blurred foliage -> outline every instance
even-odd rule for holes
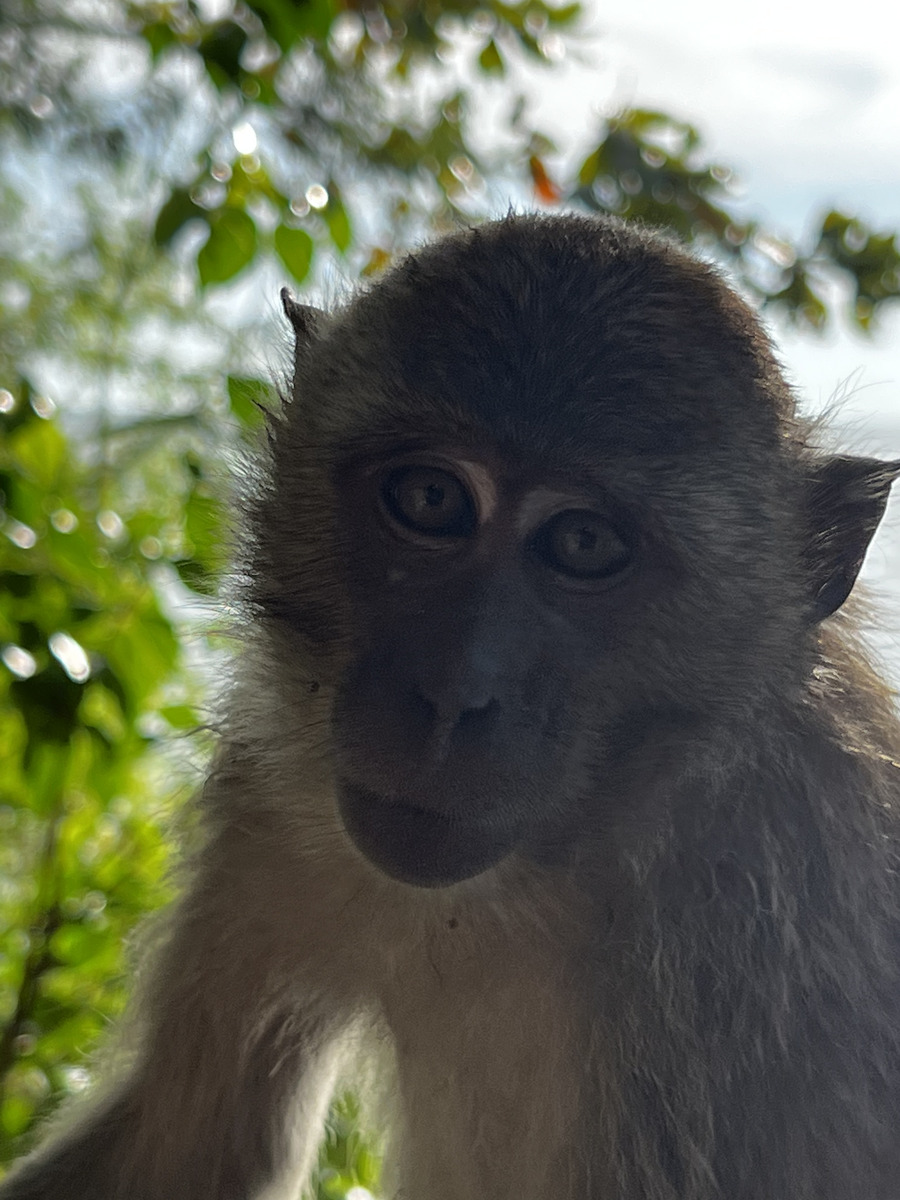
[[[609,121],[603,138],[581,165],[576,186],[567,196],[590,210],[607,212],[673,230],[684,240],[708,249],[727,264],[760,307],[775,307],[795,323],[821,329],[829,318],[829,284],[837,277],[849,285],[850,303],[846,316],[861,330],[867,330],[881,305],[900,296],[900,244],[896,235],[876,233],[858,218],[830,210],[814,224],[808,248],[799,247],[772,233],[759,221],[736,218],[733,198],[734,180],[731,169],[705,161],[697,129],[660,111],[628,111]]]
[[[115,496],[79,466],[47,404],[21,379],[13,392],[4,390],[0,474],[7,515],[0,550],[0,640],[5,668],[0,675],[0,1007],[0,1146],[8,1157],[35,1117],[63,1093],[79,1090],[87,1079],[78,1057],[122,1006],[122,942],[136,918],[165,898],[162,869],[167,857],[159,808],[150,785],[146,752],[153,737],[146,719],[154,712],[167,729],[162,687],[178,663],[178,642],[149,581],[146,565],[166,518],[136,509],[125,523],[112,506]]]
[[[374,1193],[379,1185],[381,1162],[372,1147],[372,1141],[361,1132],[363,1125],[358,1100],[351,1094],[343,1094],[333,1102],[328,1118],[324,1140],[320,1151],[317,1175],[315,1181],[316,1200],[344,1200],[350,1192],[353,1200],[362,1199],[366,1192]],[[361,1194],[351,1189],[364,1189]]]
[[[5,1160],[21,1149],[34,1119],[87,1082],[83,1055],[123,1003],[123,946],[135,920],[167,898],[168,831],[174,802],[194,778],[190,765],[166,749],[174,733],[196,728],[199,682],[188,670],[172,612],[179,576],[208,589],[223,543],[221,508],[203,474],[203,425],[170,433],[164,443],[146,426],[93,439],[104,457],[82,456],[65,433],[52,403],[2,361],[10,387],[0,390],[0,658],[0,977],[0,1152]]]
[[[102,0],[84,5],[62,0],[5,0],[0,15],[0,98],[0,116],[8,137],[118,169],[140,163],[148,186],[141,213],[158,246],[179,249],[186,236],[199,288],[226,282],[270,257],[297,283],[309,282],[322,255],[345,256],[349,274],[379,267],[424,230],[529,198],[548,205],[567,203],[661,226],[723,258],[761,305],[772,304],[797,323],[819,328],[829,319],[829,283],[837,277],[850,286],[849,320],[866,330],[884,303],[900,296],[900,251],[895,234],[875,231],[853,214],[829,212],[814,221],[802,246],[742,214],[731,169],[708,159],[696,128],[665,113],[637,110],[618,114],[601,123],[595,145],[579,165],[532,126],[521,82],[522,63],[551,65],[579,38],[581,6],[540,0],[428,3],[327,0],[200,3],[196,0]],[[94,64],[101,62],[113,79],[98,87]],[[483,98],[495,89],[486,119]]]
[[[583,162],[533,126],[524,76],[584,44],[579,5],[552,2],[319,0],[3,0],[0,9],[0,484],[0,1163],[29,1147],[36,1121],[89,1082],[89,1052],[102,1028],[124,1005],[124,944],[137,919],[167,898],[172,823],[202,768],[205,742],[181,737],[203,722],[204,676],[218,651],[195,612],[216,591],[229,537],[224,476],[258,430],[271,390],[259,379],[279,375],[259,313],[285,276],[307,289],[327,291],[336,261],[343,277],[378,272],[401,248],[430,230],[528,203],[611,212],[667,228],[727,263],[751,296],[816,329],[832,317],[827,298],[835,277],[850,283],[850,320],[864,330],[900,291],[900,254],[895,236],[873,230],[852,214],[827,213],[804,245],[794,245],[743,212],[730,170],[710,161],[695,128],[665,113],[629,110],[603,121]],[[315,1185],[317,1200],[342,1200],[354,1188],[377,1190],[378,1163],[351,1096],[334,1105]]]

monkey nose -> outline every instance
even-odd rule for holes
[[[418,696],[429,715],[429,728],[427,738],[429,756],[438,761],[445,758],[454,734],[464,731],[474,731],[487,723],[499,704],[488,681],[458,680],[446,683],[440,687],[418,687]]]
[[[437,723],[448,723],[455,724],[469,717],[475,717],[489,709],[496,703],[494,681],[484,672],[472,671],[468,673],[454,673],[443,679],[419,678],[416,689],[419,696],[431,710]]]

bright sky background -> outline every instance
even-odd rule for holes
[[[788,0],[731,5],[710,0],[587,0],[587,27],[592,32],[591,67],[568,61],[562,79],[544,92],[535,110],[547,123],[570,137],[578,130],[590,137],[593,113],[607,113],[625,105],[658,107],[698,125],[710,154],[736,169],[743,183],[748,211],[765,217],[780,232],[800,237],[815,214],[830,206],[841,207],[882,228],[900,229],[900,7],[892,0],[811,4]],[[897,312],[884,321],[879,335],[867,341],[845,331],[824,338],[776,333],[793,380],[810,405],[822,404],[850,377],[858,389],[843,414],[849,418],[877,412],[879,427],[896,426],[894,453],[900,455],[900,303]]]

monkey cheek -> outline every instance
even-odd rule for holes
[[[478,875],[501,861],[514,848],[514,832],[505,826],[488,825],[470,817],[449,816],[396,801],[388,801],[357,785],[344,782],[339,787],[339,811],[350,839],[367,860],[389,877],[406,884],[424,888],[444,887]]]

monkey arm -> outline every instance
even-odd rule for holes
[[[141,1002],[145,1023],[133,1066],[97,1100],[76,1115],[73,1125],[28,1159],[0,1185],[1,1200],[242,1200],[295,1196],[319,1143],[335,1070],[337,1037],[342,1023],[338,1007],[303,982],[302,951],[295,949],[292,978],[284,968],[284,946],[274,945],[272,926],[285,936],[270,886],[279,870],[269,871],[269,893],[253,875],[253,865],[264,857],[247,852],[238,874],[230,872],[231,849],[222,842],[206,848],[204,869],[176,913]]]

